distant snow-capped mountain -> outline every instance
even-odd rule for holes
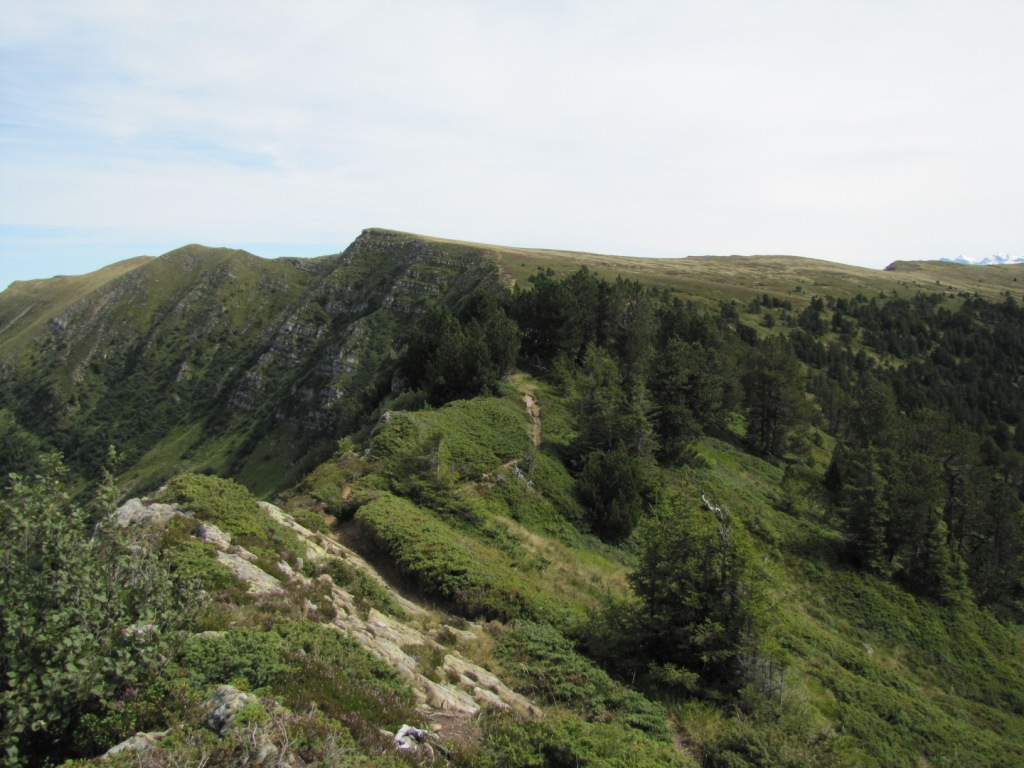
[[[987,257],[966,256],[960,255],[955,258],[942,257],[940,261],[972,265],[994,265],[1015,264],[1024,263],[1024,256],[1011,256],[1008,254],[995,254]]]

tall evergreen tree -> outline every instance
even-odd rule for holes
[[[891,574],[892,568],[888,547],[889,529],[889,511],[885,501],[885,484],[878,462],[877,451],[874,447],[854,448],[841,445],[836,448],[826,479],[833,501],[844,523],[852,556],[861,566],[878,574]]]
[[[753,355],[743,378],[744,402],[747,419],[747,438],[758,452],[771,456],[781,456],[784,451],[786,437],[793,428],[806,418],[806,404],[802,386],[802,375],[799,362],[790,346],[782,337],[772,336],[762,341]]]
[[[639,620],[639,640],[649,659],[657,664],[677,666],[698,674],[707,685],[733,687],[741,674],[740,656],[756,651],[767,613],[767,599],[745,529],[719,508],[717,512],[677,498],[659,509],[657,514],[644,523],[639,533],[639,560],[629,579],[645,610]]]

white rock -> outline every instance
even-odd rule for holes
[[[212,523],[200,523],[194,533],[195,537],[204,542],[212,545],[221,550],[227,550],[231,543],[231,538],[230,534],[224,531]]]
[[[218,561],[227,567],[241,580],[249,584],[249,591],[255,594],[259,594],[278,591],[282,588],[281,582],[277,579],[238,555],[218,551],[216,554]]]
[[[162,732],[138,733],[109,749],[103,756],[105,759],[127,751],[145,751],[153,748],[157,741],[165,737],[168,731]]]
[[[132,498],[125,503],[113,513],[119,526],[126,527],[133,524],[139,525],[158,524],[163,523],[177,515],[183,514],[177,505],[160,504],[156,503],[147,505],[137,498]]]

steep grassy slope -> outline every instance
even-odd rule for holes
[[[698,443],[699,467],[663,473],[663,492],[699,506],[702,493],[716,500],[752,538],[771,594],[771,634],[780,660],[772,702],[751,698],[746,708],[719,707],[701,698],[648,685],[647,696],[665,702],[680,739],[705,765],[1013,765],[1024,761],[1024,647],[1021,636],[970,604],[942,607],[842,563],[842,534],[824,508],[812,502],[792,508],[781,496],[782,467],[743,452],[728,442],[708,438]],[[373,557],[386,557],[405,589],[463,616],[488,618],[512,626],[535,621],[586,644],[602,632],[600,617],[611,599],[629,599],[624,575],[635,565],[629,548],[613,549],[565,524],[574,514],[569,475],[556,457],[563,448],[555,415],[564,406],[558,393],[522,375],[500,400],[479,399],[424,413],[392,413],[371,439],[366,458],[340,454],[307,478],[288,502],[293,510],[329,507],[340,518],[342,535]],[[525,682],[557,699],[579,695],[583,681],[557,683],[559,675],[572,676],[572,664],[535,638],[516,651]],[[552,412],[555,431],[535,451],[530,445],[523,391],[540,392],[540,413]],[[539,664],[549,664],[542,677],[527,683]]]
[[[357,417],[367,394],[390,385],[385,368],[397,336],[407,332],[409,321],[448,293],[460,294],[482,281],[497,281],[496,269],[485,259],[453,248],[451,252],[402,235],[373,230],[364,234],[343,254],[308,260],[286,259],[267,261],[242,251],[186,246],[154,260],[111,268],[91,277],[13,286],[0,302],[7,329],[0,336],[0,373],[5,379],[5,406],[21,426],[63,451],[73,466],[89,470],[112,442],[128,455],[130,485],[151,486],[178,469],[197,468],[233,473],[263,493],[292,482],[308,457],[335,440],[338,422]]]
[[[15,281],[3,293],[3,300],[0,304],[0,335],[2,342],[0,349],[7,354],[18,345],[19,340],[30,340],[41,326],[87,294],[101,289],[104,285],[149,262],[152,257],[138,257],[117,263],[83,276],[60,276],[47,280]]]

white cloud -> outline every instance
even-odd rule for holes
[[[1024,151],[1017,137],[1024,113],[1024,51],[1015,37],[1024,26],[1024,6],[1014,2],[753,2],[523,3],[469,2],[135,2],[3,0],[0,224],[121,229],[129,240],[146,241],[146,232],[180,233],[181,241],[344,243],[364,226],[388,226],[468,239],[642,254],[786,252],[881,266],[894,259],[995,251],[1024,252],[1020,225]]]

